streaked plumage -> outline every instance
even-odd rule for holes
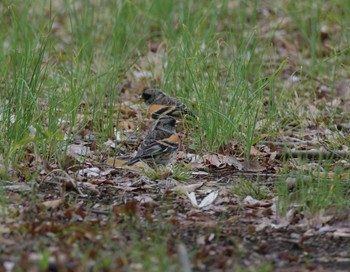
[[[139,161],[143,161],[149,163],[165,165],[169,163],[177,150],[179,146],[180,141],[179,137],[176,133],[175,125],[176,121],[173,117],[167,116],[161,116],[156,122],[154,126],[150,129],[146,135],[144,140],[139,147],[136,156],[127,163],[129,166],[134,164]]]
[[[157,89],[147,89],[143,92],[142,97],[148,106],[148,111],[153,119],[157,119],[161,116],[166,115],[171,116],[177,118],[181,117],[186,114],[197,118],[199,117],[184,104],[177,99],[173,97],[168,96],[163,92]]]

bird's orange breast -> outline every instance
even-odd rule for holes
[[[166,140],[172,143],[180,143],[180,137],[176,134],[171,135],[169,138],[166,139]]]
[[[148,113],[149,115],[160,110],[160,109],[164,108],[164,105],[153,104],[149,106],[148,109]]]

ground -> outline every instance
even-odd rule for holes
[[[255,1],[249,2],[232,0],[212,1],[133,0],[129,1],[20,1],[4,1],[0,3],[1,20],[0,25],[0,75],[0,271],[342,271],[348,271],[350,266],[349,173],[349,116],[350,109],[349,38],[350,4],[344,1]],[[147,165],[142,162],[130,167],[124,163],[133,157],[145,134],[154,124],[141,97],[143,90],[151,87],[160,89],[184,103],[199,115],[198,120],[187,115],[177,119],[176,130],[182,140],[174,162],[166,167]]]

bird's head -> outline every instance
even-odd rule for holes
[[[163,92],[157,89],[146,89],[142,94],[142,98],[146,103],[146,104],[150,105],[151,104],[157,99],[164,94]]]
[[[166,116],[161,116],[156,122],[153,128],[155,130],[160,130],[171,133],[176,133],[176,127],[175,129],[176,119],[170,116],[168,116],[164,115]]]

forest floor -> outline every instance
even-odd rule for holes
[[[305,1],[253,1],[249,4],[242,1],[130,1],[111,3],[100,1],[35,1],[25,3],[18,1],[1,1],[0,40],[4,49],[1,53],[0,134],[0,271],[341,271],[348,271],[350,266],[350,221],[349,214],[350,158],[349,144],[350,98],[349,39],[350,5],[340,1]],[[173,165],[152,170],[141,162],[130,168],[123,163],[135,155],[135,151],[154,121],[149,118],[146,106],[139,97],[146,87],[157,87],[185,103],[199,115],[198,121],[185,117],[177,122],[177,130],[182,141]]]

